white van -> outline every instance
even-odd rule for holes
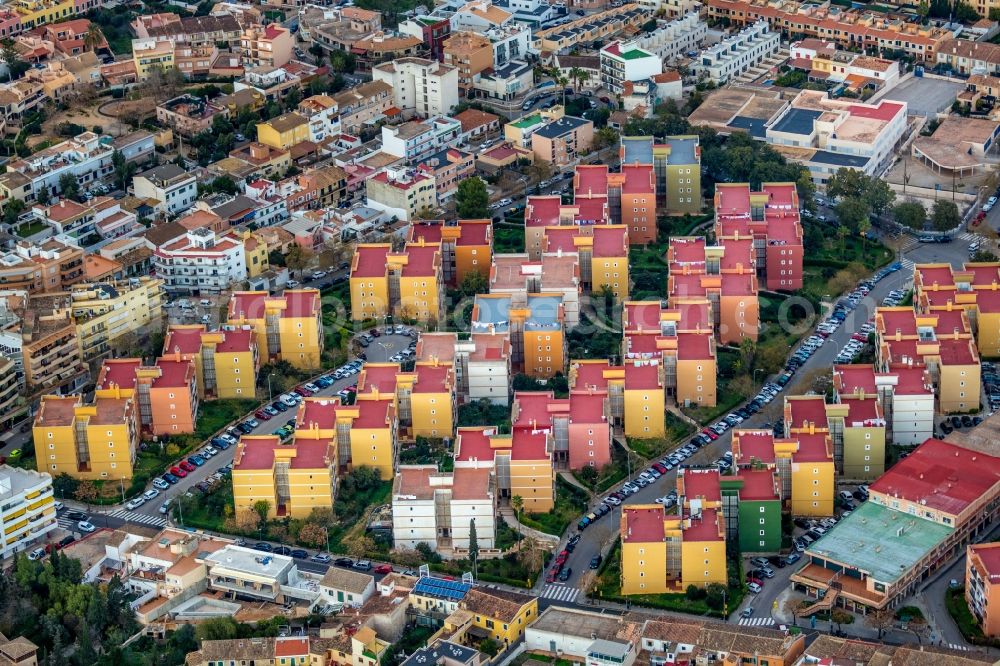
[[[759,584],[752,582],[748,584],[748,590],[753,594],[757,594],[761,592],[762,588]]]

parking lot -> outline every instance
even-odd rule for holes
[[[964,88],[963,84],[936,78],[916,77],[911,75],[903,78],[897,85],[881,96],[877,95],[872,98],[872,103],[883,99],[907,103],[908,114],[932,117],[950,107],[958,95]]]

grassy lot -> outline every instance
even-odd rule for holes
[[[680,216],[664,216],[659,218],[657,224],[658,232],[661,237],[666,236],[684,236],[691,235],[693,230],[698,226],[710,220],[715,216],[711,213],[694,216],[687,214]]]
[[[964,597],[964,587],[946,590],[946,605],[949,613],[967,641],[976,645],[982,645],[996,647],[1000,647],[1000,640],[993,638],[987,638],[984,634],[981,627],[976,619],[972,614]]]
[[[729,380],[720,376],[718,380],[717,393],[717,403],[715,407],[679,407],[685,414],[700,423],[706,425],[725,415],[745,402],[750,398],[749,394],[731,388]]]
[[[23,224],[17,227],[17,234],[23,238],[27,238],[46,229],[47,225],[38,220],[34,220]]]
[[[647,460],[658,458],[671,449],[694,432],[695,427],[672,412],[666,412],[665,416],[666,428],[666,437],[661,439],[629,439],[628,444],[630,449]]]
[[[663,298],[666,293],[667,268],[665,258],[667,246],[665,242],[652,244],[642,247],[631,247],[629,253],[629,264],[631,277],[633,284],[630,296],[631,300],[646,300]]]
[[[866,240],[859,236],[848,236],[841,239],[834,230],[817,222],[805,221],[806,225],[821,225],[818,231],[814,228],[806,233],[808,239],[803,266],[803,288],[798,294],[817,304],[826,296],[834,299],[875,270],[891,262],[895,256],[892,250],[877,242]]]
[[[580,489],[565,481],[557,476],[556,483],[556,500],[554,509],[546,514],[532,513],[527,513],[521,517],[521,521],[524,525],[549,534],[561,535],[568,525],[573,521],[578,519],[587,507],[588,496]]]
[[[477,568],[477,579],[520,587],[530,587],[541,573],[542,569],[528,570],[525,566],[517,557],[516,553],[511,553],[503,557],[479,561]],[[450,560],[430,565],[432,570],[454,576],[460,576],[463,572],[472,571],[472,564],[465,560]]]
[[[494,253],[520,253],[525,251],[524,227],[506,225],[494,225]]]
[[[577,471],[573,471],[573,476],[584,486],[599,493],[604,492],[624,479],[628,472],[628,467],[625,450],[617,443],[612,444],[612,461],[598,472],[596,479],[591,480]]]

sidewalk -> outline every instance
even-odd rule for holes
[[[519,523],[512,508],[508,506],[500,506],[499,511],[500,515],[504,520],[512,529],[519,530],[521,534],[532,537],[544,543],[543,545],[550,543],[554,545],[559,543],[561,537],[542,532]]]
[[[565,481],[571,485],[580,489],[587,493],[592,500],[596,495],[592,491],[580,483],[572,473],[563,469],[562,471],[559,471],[559,476]]]

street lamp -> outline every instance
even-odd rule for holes
[[[272,396],[271,379],[273,375],[273,373],[269,373],[267,377],[268,386],[269,402],[272,400]]]
[[[755,388],[756,386],[756,382],[757,382],[756,378],[758,372],[764,372],[764,368],[755,368],[753,374],[753,381]]]

